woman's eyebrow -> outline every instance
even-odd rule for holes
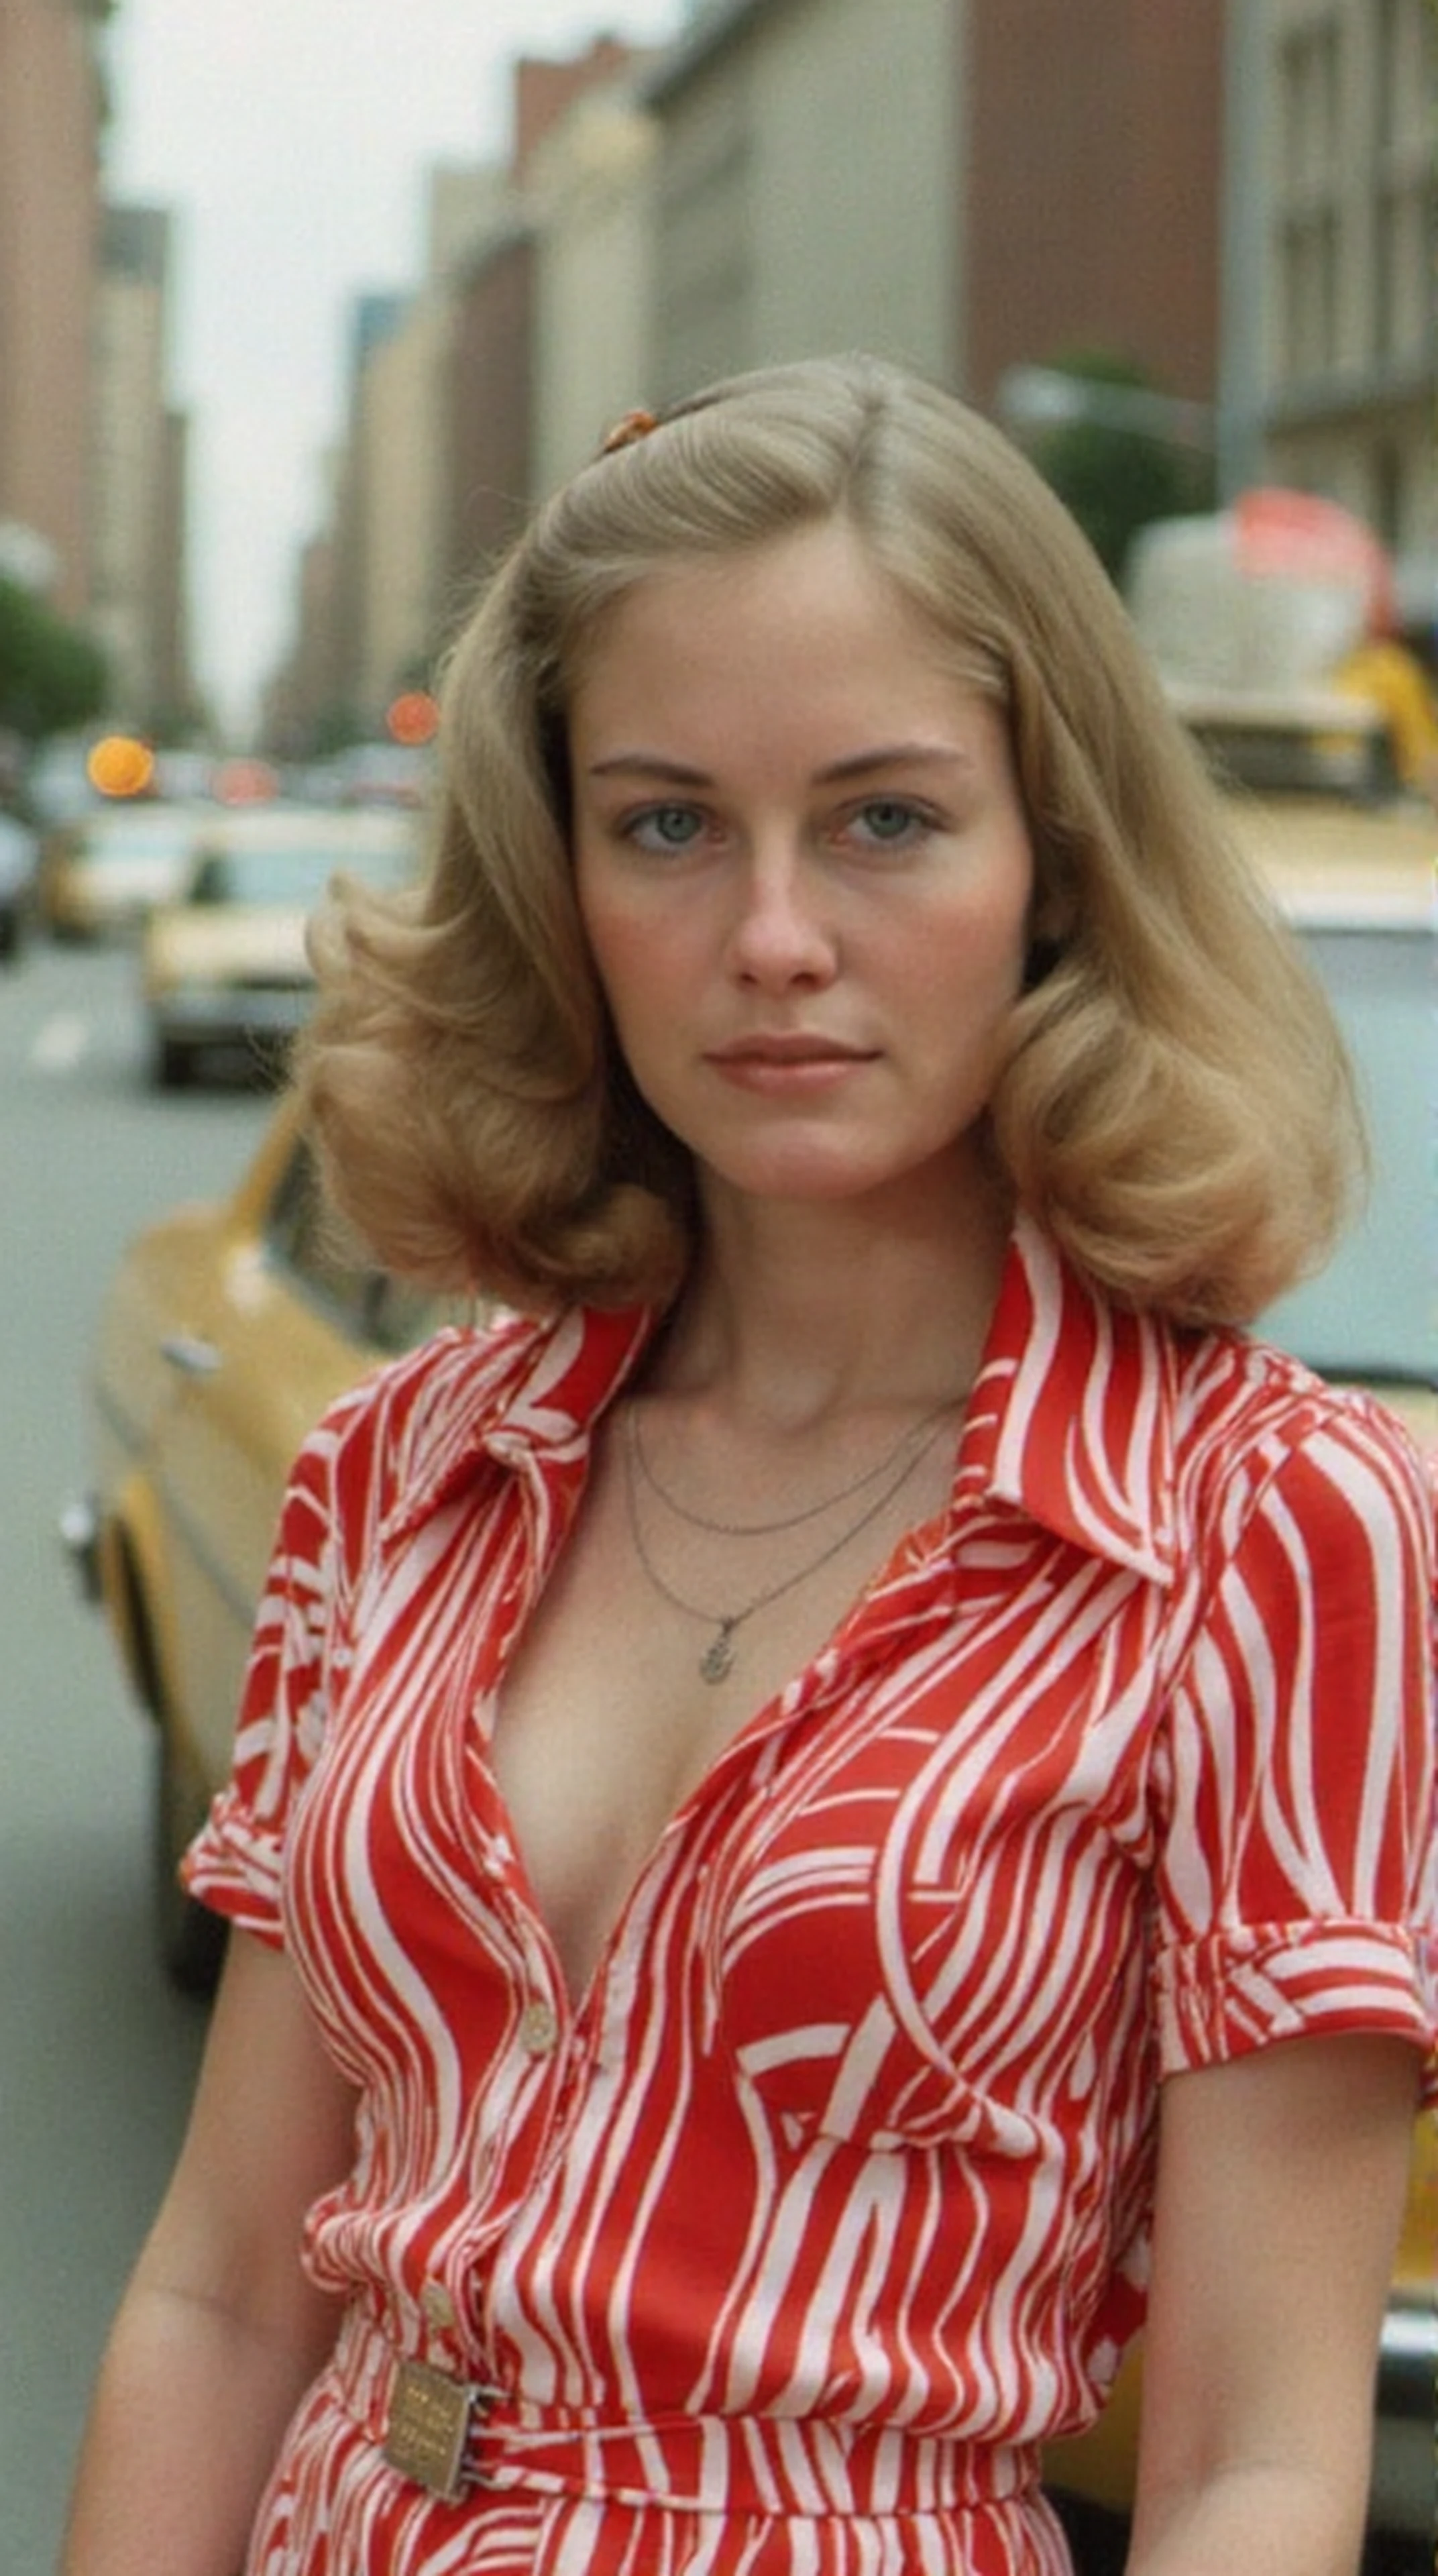
[[[637,776],[676,785],[703,787],[713,783],[708,773],[657,754],[637,750],[618,753],[589,765],[586,774],[595,778],[618,776]]]
[[[972,767],[972,754],[958,745],[927,742],[899,742],[858,752],[827,766],[816,775],[821,783],[835,783],[895,767]]]

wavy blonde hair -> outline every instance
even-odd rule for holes
[[[722,555],[839,518],[952,651],[956,675],[1003,708],[1036,859],[1035,949],[990,1110],[993,1145],[1016,1198],[1095,1282],[1121,1300],[1198,1323],[1247,1320],[1327,1252],[1363,1157],[1351,1076],[1327,1003],[1227,835],[1220,805],[1107,579],[1065,510],[1005,438],[955,399],[876,360],[803,361],[716,384],[587,467],[542,507],[491,578],[449,657],[443,691],[441,784],[431,861],[422,891],[397,905],[349,887],[318,917],[311,942],[321,993],[297,1073],[335,1198],[390,1268],[447,1290],[483,1290],[522,1305],[670,1299],[686,1271],[696,1200],[689,1158],[638,1097],[614,1043],[578,916],[568,842],[567,706],[616,604],[661,563]]]

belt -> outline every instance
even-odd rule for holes
[[[524,2490],[638,2505],[775,2516],[877,2516],[972,2508],[1021,2496],[1038,2483],[1039,2453],[1035,2445],[1004,2446],[825,2419],[681,2414],[617,2421],[595,2409],[541,2405],[398,2352],[381,2330],[352,2310],[341,2329],[330,2374],[341,2403],[398,2474],[453,2502],[475,2489]]]

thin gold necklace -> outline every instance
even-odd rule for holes
[[[926,1435],[934,1430],[944,1415],[966,1399],[967,1390],[934,1408],[906,1429],[898,1441],[875,1463],[840,1488],[798,1512],[782,1517],[751,1522],[731,1522],[708,1518],[680,1501],[659,1479],[644,1448],[640,1432],[637,1408],[631,1406],[627,1428],[633,1459],[646,1485],[671,1514],[685,1523],[708,1533],[738,1538],[774,1535],[803,1525],[838,1507],[896,1468],[912,1444],[928,1446]]]
[[[931,1417],[925,1439],[911,1449],[875,1499],[813,1559],[783,1580],[766,1588],[733,1611],[717,1611],[692,1602],[672,1588],[656,1569],[643,1538],[638,1497],[636,1411],[632,1404],[627,1408],[623,1447],[624,1485],[629,1524],[638,1562],[654,1590],[673,1607],[713,1628],[714,1633],[699,1659],[698,1672],[707,1683],[717,1685],[727,1678],[734,1666],[733,1641],[739,1629],[759,1612],[817,1573],[882,1513],[902,1488],[939,1435],[940,1420]]]

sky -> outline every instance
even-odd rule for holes
[[[423,263],[424,173],[431,163],[503,158],[510,141],[510,65],[519,53],[557,57],[583,50],[597,33],[653,44],[674,36],[686,16],[682,0],[125,0],[122,0],[106,41],[115,111],[107,149],[106,187],[111,199],[167,206],[177,219],[169,389],[191,420],[191,595],[194,653],[201,681],[233,733],[242,731],[292,631],[298,549],[324,515],[323,455],[342,425],[347,315],[355,293],[417,284]]]

